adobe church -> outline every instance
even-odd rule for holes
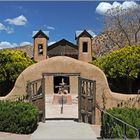
[[[49,38],[47,32],[43,31],[39,30],[41,31],[36,32],[34,36],[33,35],[34,41],[34,50],[33,54],[34,60],[38,62],[42,60],[56,56],[66,56],[83,61],[87,62],[91,62],[92,60],[93,51],[92,45],[92,41],[95,36],[95,35],[91,30],[77,31],[75,35],[75,37],[77,44],[74,44],[65,39],[63,39],[49,46],[48,47],[48,42]]]
[[[76,31],[75,35],[75,39],[77,43],[75,44],[65,39],[63,39],[53,44],[48,46],[48,42],[49,38],[48,33],[49,32],[40,30],[41,31],[37,31],[33,36],[34,42],[33,48],[34,46],[33,53],[33,59],[37,62],[39,62],[43,60],[57,56],[65,56],[80,60],[86,62],[91,62],[93,58],[92,56],[93,54],[92,41],[95,35],[91,30]],[[49,86],[46,91],[46,94],[56,94],[59,92],[59,88],[56,86],[59,86],[61,83],[63,79],[64,81],[64,83],[70,86],[67,88],[67,92],[74,95],[74,94],[77,95],[78,91],[78,79],[73,76],[65,76],[61,75],[57,76],[55,75],[51,75],[47,81],[48,84],[49,82]]]
[[[61,97],[60,90],[62,94],[63,92],[62,87],[65,85],[67,88],[65,104],[70,105],[68,108],[72,107],[71,108],[71,112],[67,114],[69,118],[72,114],[77,114],[76,119],[77,117],[80,122],[84,122],[94,124],[100,124],[101,113],[98,107],[107,109],[108,108],[116,107],[121,106],[121,107],[125,106],[130,107],[134,106],[138,108],[140,104],[137,101],[137,95],[131,94],[127,95],[119,93],[115,93],[110,90],[106,76],[102,70],[95,66],[86,62],[92,62],[93,56],[93,40],[94,36],[93,32],[87,30],[76,32],[75,38],[78,44],[74,44],[64,39],[61,40],[53,44],[48,46],[48,42],[49,38],[45,32],[40,30],[34,34],[34,47],[33,56],[34,60],[38,62],[30,66],[23,71],[19,76],[16,81],[13,89],[8,95],[4,97],[0,97],[0,100],[11,99],[16,99],[19,97],[25,96],[29,97],[29,101],[32,101],[39,109],[42,114],[42,118],[45,122],[45,118],[48,118],[49,114],[56,113],[54,117],[63,117],[62,111],[60,114],[60,102]],[[70,109],[68,109],[64,111],[64,115],[65,113]],[[76,101],[76,105],[74,105],[74,101]],[[56,106],[57,108],[53,113]],[[76,109],[77,113],[74,112]],[[61,89],[58,88],[61,87]]]

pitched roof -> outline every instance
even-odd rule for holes
[[[48,46],[47,50],[48,48],[48,55],[78,55],[78,46],[72,43],[65,39],[63,39],[59,41],[49,46]]]
[[[75,38],[76,39],[84,35],[86,35],[92,38],[96,36],[94,32],[91,30],[86,30],[82,31],[76,31]]]
[[[44,31],[41,30],[37,31],[33,31],[33,38],[37,38],[40,34],[41,35],[46,38],[49,39],[49,31]]]

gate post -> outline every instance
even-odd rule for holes
[[[93,90],[92,88],[93,92],[93,108],[92,115],[93,113],[92,118],[92,124],[96,124],[96,81],[94,81],[93,84]]]
[[[79,75],[78,77],[78,122],[82,122],[81,111],[81,79]]]
[[[43,111],[42,122],[45,123],[45,78],[43,74],[42,75],[42,90],[43,98],[44,106]]]
[[[30,81],[27,81],[26,91],[27,95],[27,99],[28,99],[30,103],[31,101],[32,94]]]

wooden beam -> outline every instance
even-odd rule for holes
[[[80,76],[80,73],[61,73],[57,72],[59,73],[42,73],[43,76]]]

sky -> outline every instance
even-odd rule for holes
[[[114,8],[118,6],[125,8],[137,7],[140,3],[139,1],[103,1],[105,2],[99,1],[14,1],[0,1],[0,49],[8,47],[15,47],[21,45],[32,44],[33,42],[32,35],[34,31],[40,30],[49,31],[49,45],[63,38],[75,43],[75,32],[78,30],[82,30],[86,29],[91,30],[98,36],[103,30],[103,25],[102,21],[103,17],[108,9]]]

